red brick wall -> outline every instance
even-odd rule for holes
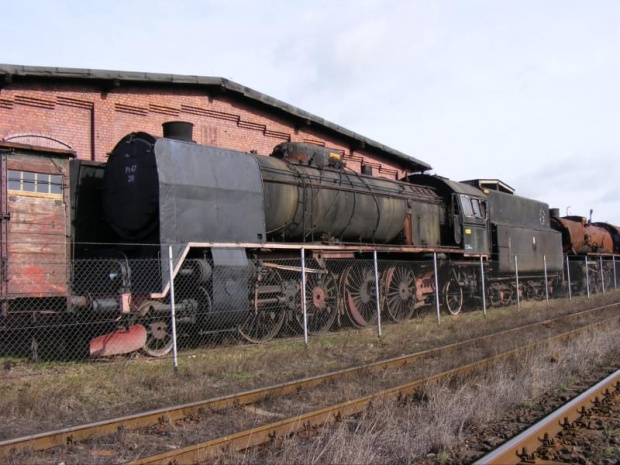
[[[118,140],[128,132],[143,131],[158,136],[162,135],[161,123],[179,119],[194,123],[194,140],[199,143],[243,151],[256,150],[259,154],[268,155],[274,146],[284,141],[311,142],[343,151],[349,168],[360,172],[361,162],[375,163],[374,174],[394,179],[396,169],[400,178],[404,173],[402,168],[393,162],[374,156],[363,150],[351,153],[347,143],[325,133],[317,126],[297,128],[292,120],[249,106],[225,94],[217,97],[209,97],[199,90],[181,87],[174,89],[154,86],[144,87],[124,86],[108,93],[95,86],[79,85],[51,85],[15,84],[0,90],[0,140],[28,135],[44,136],[70,146],[80,158],[104,161]]]

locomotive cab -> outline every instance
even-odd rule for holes
[[[442,197],[446,208],[446,219],[443,223],[442,234],[442,244],[455,246],[474,254],[486,254],[490,252],[487,202],[486,195],[478,189],[472,186],[454,181],[438,176],[419,174],[407,176],[406,180],[411,183],[435,188]]]

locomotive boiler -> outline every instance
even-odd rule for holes
[[[620,253],[620,229],[616,226],[602,222],[592,222],[585,217],[577,216],[568,216],[560,217],[558,209],[551,209],[552,227],[562,234],[562,247],[564,252],[569,258],[568,264],[572,264],[571,280],[577,292],[599,292],[603,287],[608,289],[614,285],[615,260],[610,263],[609,260],[605,261],[604,257]],[[591,260],[586,260],[589,255]]]

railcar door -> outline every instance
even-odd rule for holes
[[[68,191],[65,187],[68,176],[68,155],[44,148],[36,149],[15,147],[3,161],[2,214],[3,278],[5,296],[9,298],[60,297],[66,296],[69,251],[68,230]]]

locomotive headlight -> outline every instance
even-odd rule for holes
[[[109,278],[112,282],[113,281],[119,277],[118,273],[114,271],[113,271],[109,273]]]

